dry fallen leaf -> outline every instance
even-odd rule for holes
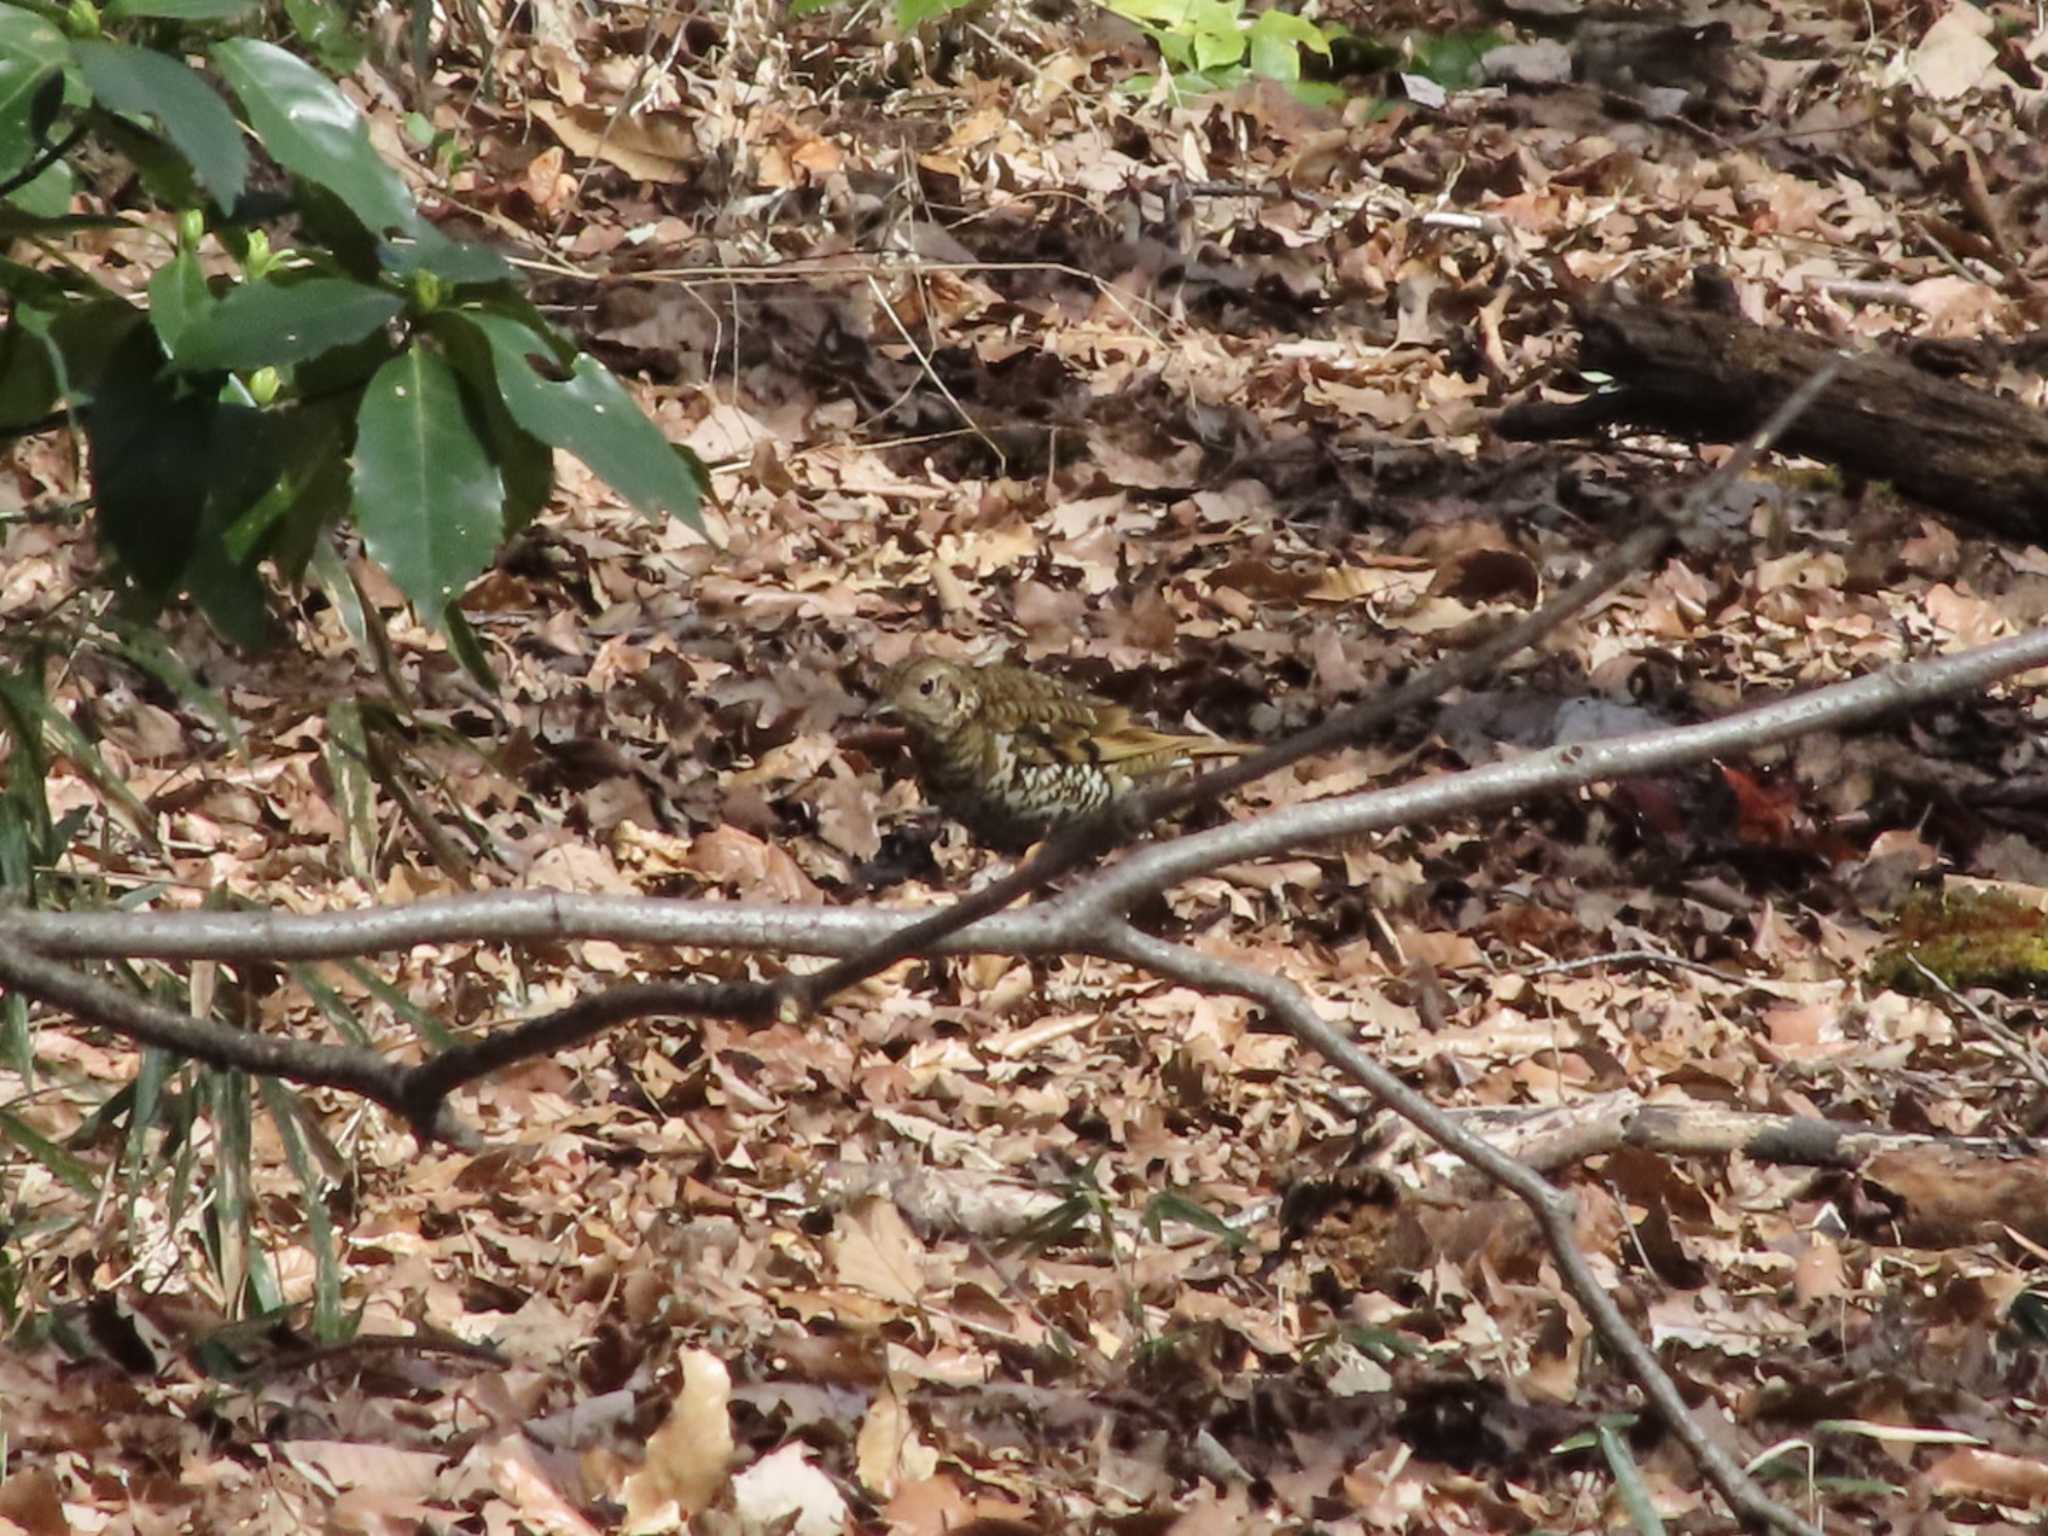
[[[700,1349],[682,1352],[683,1379],[667,1418],[648,1440],[646,1460],[641,1469],[626,1478],[619,1492],[627,1508],[627,1528],[635,1533],[680,1529],[683,1522],[710,1506],[728,1482],[734,1447],[729,1408],[731,1381],[726,1367],[720,1359]]]

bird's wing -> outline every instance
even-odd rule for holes
[[[1107,706],[1087,720],[1041,721],[1012,733],[1013,750],[1019,761],[1037,764],[1081,764],[1120,768],[1137,777],[1184,765],[1198,757],[1242,755],[1252,749],[1224,739],[1162,733],[1133,722],[1120,706]]]
[[[1098,733],[1093,745],[1097,761],[1129,765],[1134,773],[1143,774],[1183,765],[1194,758],[1243,755],[1253,749],[1246,745],[1218,738],[1164,733],[1125,721],[1115,729]]]
[[[1099,764],[1105,760],[1096,743],[1093,714],[1076,718],[1037,718],[1017,723],[1007,733],[1013,758],[1019,765],[1037,767]]]

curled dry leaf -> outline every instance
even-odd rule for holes
[[[619,1491],[628,1509],[627,1528],[635,1533],[678,1529],[681,1521],[706,1509],[727,1485],[734,1444],[730,1418],[731,1379],[723,1361],[701,1349],[683,1352],[683,1381],[667,1418],[648,1440],[646,1460],[641,1469],[626,1478]]]

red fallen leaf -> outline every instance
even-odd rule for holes
[[[1799,807],[1799,790],[1796,784],[1767,785],[1745,770],[1722,764],[1719,771],[1736,800],[1738,811],[1738,838],[1752,847],[1803,848],[1807,843],[1805,819]]]
[[[1802,786],[1791,780],[1769,783],[1740,768],[1721,763],[1719,771],[1738,804],[1737,838],[1747,846],[1816,854],[1833,864],[1858,858],[1857,852],[1846,840],[1817,825],[1802,804]]]
[[[1614,801],[1652,831],[1667,837],[1675,837],[1691,828],[1694,817],[1680,802],[1674,780],[1646,777],[1626,780],[1616,785],[1613,794]]]

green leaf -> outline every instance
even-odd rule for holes
[[[0,430],[21,427],[40,421],[56,406],[60,389],[49,351],[43,340],[24,327],[18,310],[0,333]]]
[[[913,31],[924,24],[962,8],[972,0],[896,0],[895,17],[899,29],[906,32]]]
[[[1504,45],[1508,39],[1497,30],[1455,32],[1436,37],[1411,38],[1412,69],[1448,89],[1464,89],[1479,80],[1481,59],[1488,53]]]
[[[338,966],[356,985],[364,990],[401,1020],[411,1025],[434,1053],[441,1053],[461,1043],[436,1014],[415,1004],[406,993],[386,980],[360,960],[337,961]]]
[[[216,1270],[231,1313],[241,1314],[253,1299],[254,1310],[265,1310],[259,1277],[260,1255],[254,1245],[251,1215],[251,1191],[253,1182],[252,1125],[250,1082],[247,1074],[235,1069],[208,1069],[203,1075],[210,1112],[217,1136],[212,1184]]]
[[[329,706],[326,718],[327,734],[326,761],[331,795],[346,832],[342,848],[347,870],[360,881],[374,881],[377,834],[375,783],[368,767],[368,755],[361,706],[355,698],[344,698]],[[330,593],[340,586],[354,591],[344,571]],[[358,649],[369,650],[367,639],[358,639]],[[324,561],[316,557],[314,569],[319,570]]]
[[[313,1333],[321,1343],[335,1343],[346,1335],[346,1322],[342,1307],[340,1263],[331,1219],[326,1202],[326,1183],[305,1144],[312,1125],[299,1094],[274,1078],[260,1078],[258,1088],[301,1189],[309,1242],[317,1263]]]
[[[1153,1197],[1147,1204],[1142,1215],[1142,1223],[1147,1233],[1155,1239],[1160,1238],[1163,1221],[1174,1220],[1193,1226],[1221,1240],[1233,1251],[1244,1247],[1249,1240],[1245,1233],[1233,1227],[1218,1215],[1178,1192],[1167,1191]]]
[[[1336,108],[1344,106],[1351,98],[1344,88],[1333,81],[1295,81],[1287,88],[1293,96],[1307,106]],[[1376,108],[1370,120],[1375,120],[1380,113]]]
[[[351,1044],[368,1049],[374,1045],[374,1035],[354,1009],[350,1007],[340,993],[320,979],[317,966],[295,964],[286,968],[293,981],[304,989],[324,1018]]]
[[[325,453],[310,453],[292,463],[293,491],[283,518],[269,535],[264,551],[286,582],[298,583],[319,550],[327,546],[329,533],[346,519],[351,502],[350,471],[345,452],[352,439],[352,419],[347,433],[338,433]]]
[[[554,489],[553,449],[520,427],[507,410],[497,385],[491,351],[479,332],[471,327],[450,324],[439,332],[449,359],[466,384],[465,398],[477,409],[479,424],[505,487],[503,515],[506,538],[523,531],[546,504]]]
[[[1598,1444],[1613,1474],[1622,1505],[1628,1512],[1638,1536],[1664,1536],[1666,1528],[1656,1510],[1652,1495],[1626,1444],[1613,1423],[1603,1417],[1597,1429]]]
[[[241,101],[256,132],[270,154],[295,175],[329,189],[350,208],[365,229],[380,235],[394,229],[411,234],[421,222],[412,198],[396,172],[374,151],[363,116],[335,84],[278,46],[252,39],[238,38],[216,43],[209,53]]]
[[[19,346],[19,360],[7,363],[9,392],[18,384],[24,392],[21,404],[27,407],[35,399],[39,368],[46,368],[55,397],[14,425],[32,421],[51,405],[70,406],[86,403],[96,393],[111,361],[137,331],[145,329],[143,313],[125,300],[110,297],[75,301],[61,298],[54,312],[20,299],[11,320],[6,351],[11,357]],[[7,282],[6,263],[0,263],[0,288]],[[32,362],[32,352],[41,354],[42,364]],[[22,370],[18,382],[13,371],[17,366]]]
[[[231,380],[217,394],[208,444],[213,465],[207,477],[207,514],[199,543],[227,567],[241,562],[226,549],[226,532],[250,507],[268,495],[283,472],[285,437],[278,414],[257,406],[235,380]]]
[[[321,481],[340,472],[343,494],[331,507],[336,521],[346,508],[344,460],[352,430],[354,400],[332,398],[264,412],[264,419],[273,438],[275,467],[271,482],[235,513],[221,536],[230,559],[248,565],[268,555],[276,559],[287,581],[295,580],[304,555],[305,536],[297,533],[297,514],[304,499],[318,493]]]
[[[556,345],[517,319],[475,308],[439,312],[432,321],[437,331],[444,325],[475,327],[489,344],[499,393],[512,418],[533,437],[575,455],[643,512],[676,516],[702,532],[698,508],[702,484],[691,467],[644,414],[613,375],[588,354],[576,354],[565,379],[542,376],[527,359],[534,354],[555,362]]]
[[[370,554],[386,568],[422,618],[432,621],[487,567],[503,534],[503,485],[466,406],[457,374],[441,356],[417,344],[380,370],[367,389],[358,416],[353,483],[353,515]]]
[[[353,28],[346,11],[326,0],[284,0],[284,7],[295,33],[329,74],[338,76],[349,74],[360,65],[365,51],[363,37]]]
[[[115,554],[121,572],[151,608],[167,599],[176,589],[190,561],[203,516],[212,466],[210,440],[215,403],[208,393],[161,374],[163,356],[153,330],[138,325],[111,358],[85,425],[102,538]]]
[[[341,278],[314,277],[291,283],[270,281],[248,282],[231,291],[180,337],[172,365],[181,370],[243,369],[289,365],[364,339],[404,310],[404,298],[387,290]]]
[[[1255,75],[1265,78],[1291,82],[1299,79],[1301,71],[1301,50],[1306,48],[1325,57],[1329,55],[1329,45],[1319,27],[1295,15],[1275,10],[1262,13],[1249,30],[1250,65]]]
[[[378,258],[384,269],[396,275],[408,276],[418,271],[429,271],[455,285],[514,281],[516,273],[508,261],[487,246],[453,240],[424,220],[408,238],[379,243]]]
[[[1193,33],[1194,57],[1197,68],[1206,71],[1238,63],[1245,57],[1249,45],[1240,21],[1239,9],[1233,4],[1212,3],[1205,0],[1197,6]]]
[[[158,270],[149,283],[150,306],[149,319],[166,353],[175,358],[182,338],[209,315],[215,304],[196,254],[186,249]]]
[[[1110,0],[1108,7],[1111,11],[1141,26],[1166,30],[1181,30],[1188,26],[1194,0]]]
[[[71,205],[77,186],[76,174],[66,160],[58,159],[45,166],[36,177],[13,191],[7,199],[9,205],[37,218],[54,220],[62,218]]]
[[[80,70],[98,102],[118,112],[155,116],[176,148],[185,155],[217,206],[231,210],[246,187],[249,160],[236,119],[220,95],[186,64],[167,53],[104,40],[81,40],[72,45]]]
[[[462,667],[487,695],[494,697],[501,692],[500,684],[484,647],[457,603],[451,603],[443,612],[443,626],[452,652]]]
[[[42,92],[69,60],[70,46],[60,29],[42,17],[14,5],[0,6],[0,174],[10,174],[22,168],[39,149],[43,115]]]
[[[154,817],[135,794],[124,777],[113,770],[84,731],[61,709],[56,707],[41,690],[25,684],[18,676],[0,674],[0,691],[5,693],[7,715],[24,731],[23,740],[33,740],[35,753],[44,761],[62,756],[130,819],[144,839],[154,844]],[[45,847],[44,855],[55,855],[60,847]],[[54,835],[44,841],[55,843]]]
[[[255,11],[261,0],[110,0],[103,13],[107,19],[152,18],[193,23],[207,23],[239,20]]]
[[[39,1163],[58,1180],[72,1189],[74,1193],[88,1199],[96,1198],[99,1192],[98,1180],[92,1168],[54,1142],[43,1136],[12,1113],[0,1112],[0,1136]]]

